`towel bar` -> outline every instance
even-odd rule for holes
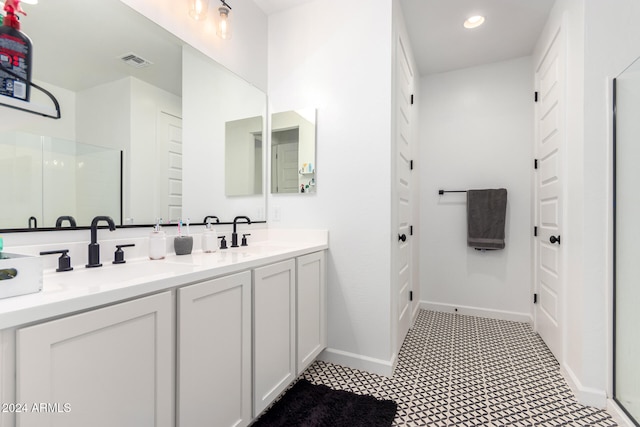
[[[439,190],[438,193],[439,195],[443,195],[445,193],[465,193],[468,191],[464,190]]]

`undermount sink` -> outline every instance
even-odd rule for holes
[[[0,298],[5,298],[42,291],[43,279],[43,263],[41,257],[9,253],[5,252],[0,252]]]

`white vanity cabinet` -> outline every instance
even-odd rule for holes
[[[254,358],[254,388],[253,415],[257,416],[296,378],[296,322],[295,318],[296,292],[295,259],[285,261],[254,269],[253,292],[254,311],[253,330]]]
[[[296,309],[297,315],[297,375],[301,374],[316,358],[327,345],[326,306],[326,274],[325,251],[321,251],[298,257],[296,261],[297,283],[296,295],[297,301]]]
[[[218,427],[247,426],[251,419],[251,271],[244,272],[183,287],[178,290],[177,345],[177,392],[178,427],[214,426]]]
[[[27,405],[17,415],[18,426],[102,427],[168,427],[174,424],[174,375],[173,298],[170,291],[19,329],[16,333],[16,404]]]
[[[211,267],[197,265],[178,268],[169,263],[144,264],[149,261],[126,264],[119,274],[131,284],[124,286],[109,274],[94,276],[100,286],[85,286],[87,274],[50,275],[49,289],[36,296],[22,296],[20,302],[34,300],[29,317],[9,304],[0,305],[0,315],[8,313],[13,318],[1,317],[3,328],[0,332],[0,401],[9,405],[0,415],[0,427],[154,427],[247,426],[286,389],[326,346],[326,252],[321,244],[284,252],[278,247],[271,253],[265,248],[262,261],[258,256],[248,257],[247,262]],[[162,266],[163,270],[156,275],[139,276],[147,267]],[[61,289],[69,295],[60,299]],[[226,261],[223,256],[212,261]]]

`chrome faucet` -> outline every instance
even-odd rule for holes
[[[237,224],[238,220],[242,219],[246,220],[246,224],[251,224],[251,220],[246,216],[236,216],[233,221],[233,222],[232,242],[230,247],[238,247],[238,237],[236,229]]]
[[[88,264],[85,266],[88,268],[97,267],[101,267],[102,265],[100,262],[100,247],[97,241],[97,228],[98,222],[102,221],[106,221],[108,224],[110,232],[115,230],[115,226],[114,222],[112,218],[108,216],[97,216],[92,219],[91,225],[91,242],[88,246]]]

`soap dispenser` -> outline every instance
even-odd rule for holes
[[[153,260],[161,259],[165,258],[167,249],[166,236],[165,232],[161,230],[160,223],[163,219],[158,218],[155,225],[153,230],[150,234],[149,239],[149,258]]]
[[[204,231],[202,235],[202,248],[203,252],[207,253],[211,253],[217,251],[217,241],[218,239],[217,232],[211,223],[211,218],[216,218],[216,220],[219,224],[219,218],[211,216],[206,216],[206,223]]]

